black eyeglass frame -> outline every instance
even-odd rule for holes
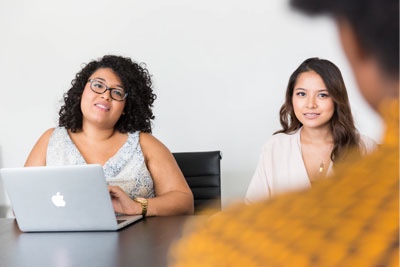
[[[128,93],[122,88],[115,88],[109,87],[102,81],[98,79],[89,79],[88,81],[90,84],[90,89],[95,93],[100,94],[104,94],[108,89],[110,92],[110,96],[113,100],[121,102],[125,100],[128,95]],[[123,98],[124,99],[115,99],[113,96],[112,91],[116,89],[119,90],[123,89],[125,94]],[[93,82],[97,82],[103,84],[105,88],[106,89],[102,92],[95,91],[92,87]]]

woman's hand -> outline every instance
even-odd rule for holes
[[[141,214],[141,205],[132,200],[122,189],[121,187],[117,186],[108,186],[108,188],[111,198],[113,207],[115,212],[127,215],[132,215]]]

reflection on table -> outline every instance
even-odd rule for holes
[[[167,266],[169,249],[171,244],[182,236],[184,225],[201,217],[195,216],[171,216],[167,217],[151,217],[137,222],[119,231],[113,232],[63,232],[41,233],[21,233],[14,219],[0,219],[0,261],[2,267],[27,266],[49,266],[56,267],[79,266],[103,266],[107,267],[130,266],[160,267]]]

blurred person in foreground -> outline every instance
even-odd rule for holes
[[[357,161],[350,161],[339,167],[332,178],[322,181],[307,191],[286,194],[268,201],[259,202],[250,206],[242,204],[233,206],[199,225],[197,229],[178,243],[171,251],[171,266],[344,266],[399,266],[399,0],[340,0],[330,1],[308,0],[291,0],[292,6],[312,15],[327,14],[333,17],[337,25],[342,46],[351,66],[362,94],[373,109],[377,111],[384,121],[384,135],[379,148],[371,154]]]

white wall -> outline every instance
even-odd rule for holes
[[[125,0],[56,1],[50,0],[1,0],[0,5],[0,70],[1,84],[0,107],[0,167],[22,167],[31,148],[39,136],[48,128],[55,126],[62,96],[82,64],[108,53],[128,56],[137,61],[145,62],[153,76],[157,98],[155,105],[154,135],[162,141],[173,151],[221,150],[223,154],[222,165],[222,196],[224,205],[243,197],[256,165],[261,147],[271,134],[279,128],[278,113],[283,100],[287,80],[296,67],[306,58],[316,56],[329,59],[339,66],[347,84],[355,118],[360,131],[379,141],[381,133],[381,122],[360,97],[347,62],[341,50],[334,25],[326,18],[310,19],[290,10],[285,0],[249,0],[245,1],[217,0],[188,1],[170,0],[135,1]],[[9,203],[0,183],[0,204]]]

